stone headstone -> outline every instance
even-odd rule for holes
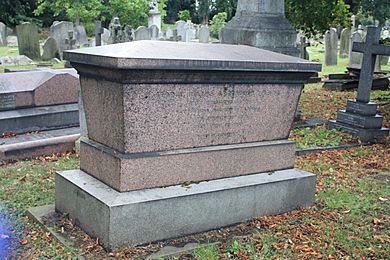
[[[166,35],[165,33],[165,38],[168,40],[173,40],[174,33],[172,28],[167,28]]]
[[[40,59],[41,55],[40,54],[39,37],[38,32],[38,28],[35,24],[29,23],[24,23],[17,26],[17,32],[18,42],[19,54],[21,55],[25,55],[30,58],[33,59]]]
[[[72,69],[67,69],[63,70],[46,70],[0,74],[0,99],[4,102],[0,102],[0,111],[7,110],[30,107],[45,106],[72,103],[78,103],[78,98],[79,84],[77,72]]]
[[[134,39],[135,41],[144,40],[150,40],[151,38],[150,39],[150,34],[147,28],[143,26],[141,26],[137,28],[134,33]]]
[[[326,32],[324,36],[325,48],[325,65],[328,66],[337,65],[338,51],[338,41],[337,30],[334,28],[332,28]]]
[[[31,59],[24,55],[18,55],[16,56],[1,56],[0,59],[0,65],[3,66],[20,66],[31,65],[35,63],[31,60]]]
[[[387,28],[383,30],[383,39],[385,39],[390,38],[390,32],[388,28]]]
[[[18,44],[17,36],[7,36],[7,45],[10,46],[14,47],[16,46],[17,48]]]
[[[358,30],[353,33],[351,37],[351,43],[349,53],[349,63],[348,67],[352,68],[359,69],[361,68],[362,56],[362,54],[361,53],[357,53],[352,51],[352,47],[355,42],[359,43],[363,42],[364,38],[363,32],[360,30]]]
[[[342,30],[340,38],[340,50],[339,57],[342,58],[348,58],[349,54],[350,47],[351,41],[351,30],[347,28],[346,28]]]
[[[1,22],[0,23],[0,46],[6,46],[7,44],[7,28],[5,24]]]
[[[149,38],[152,40],[158,40],[159,38],[160,33],[159,31],[159,27],[158,29],[157,25],[152,25],[148,28],[149,34]]]
[[[111,35],[111,34],[109,30],[105,28],[103,28],[102,41],[102,45],[107,45],[111,43],[109,43]]]
[[[202,43],[209,43],[210,35],[210,31],[208,26],[206,25],[202,25],[200,29],[199,30],[199,42]]]
[[[74,31],[76,43],[78,46],[87,45],[88,45],[89,42],[88,39],[85,27],[83,25],[79,24],[74,26]]]
[[[190,42],[195,39],[196,35],[196,31],[194,27],[194,26],[191,21],[187,21],[187,22],[184,27],[184,36],[183,41],[186,42]]]
[[[62,21],[61,22],[55,21],[50,28],[50,36],[53,37],[56,41],[58,45],[59,50],[61,57],[64,50],[66,50],[69,48],[69,44],[66,43],[66,39],[68,39],[69,35],[69,31],[73,31],[74,27],[72,22]]]
[[[66,57],[81,71],[81,85],[88,128],[88,139],[81,142],[80,155],[80,170],[61,172],[56,175],[56,210],[60,213],[68,213],[70,218],[78,220],[78,224],[84,231],[97,237],[105,248],[110,249],[125,245],[142,244],[204,231],[245,221],[266,214],[277,214],[313,204],[315,195],[315,175],[293,169],[295,157],[295,144],[287,140],[304,83],[312,73],[320,70],[321,65],[296,58],[246,46],[189,43],[185,44],[165,41],[136,41],[129,43],[66,52]],[[188,180],[198,183],[188,187],[181,185]],[[236,80],[226,83],[226,74]],[[264,82],[264,78],[272,78],[273,83]]]
[[[177,36],[182,38],[180,39],[183,40],[185,39],[185,30],[184,28],[186,24],[186,23],[187,22],[183,21],[180,20],[175,23],[177,32]]]
[[[49,37],[45,42],[43,46],[43,49],[42,60],[47,61],[51,60],[54,58],[59,58],[59,50],[58,45],[56,41],[53,37]]]
[[[238,0],[236,13],[232,20],[227,23],[221,31],[220,36],[221,43],[234,44],[241,44],[253,46],[264,49],[297,57],[299,57],[299,51],[296,45],[296,40],[297,34],[285,16],[285,0]]]

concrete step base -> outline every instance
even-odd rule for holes
[[[208,181],[184,187],[180,185],[162,188],[149,189],[120,193],[84,172],[79,170],[59,172],[56,176],[56,212],[67,213],[71,219],[92,237],[99,238],[99,242],[108,250],[127,245],[137,245],[196,233],[244,222],[259,216],[281,214],[302,207],[309,206],[314,203],[316,176],[310,173],[294,169]]]

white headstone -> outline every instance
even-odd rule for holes
[[[150,39],[153,40],[157,40],[159,39],[160,31],[159,33],[159,29],[156,24],[155,26],[154,24],[152,25],[148,28],[149,34]]]
[[[180,20],[175,23],[176,24],[177,34],[178,37],[181,37],[182,42],[183,41],[185,37],[185,30],[184,28],[186,24],[186,22]]]
[[[165,38],[168,40],[172,40],[174,36],[174,33],[172,28],[168,28],[166,32],[166,34]]]
[[[146,27],[142,26],[141,26],[137,28],[134,33],[134,39],[135,41],[142,40],[148,40],[152,39],[150,37],[149,31]]]
[[[202,43],[209,43],[210,33],[209,29],[207,25],[202,25],[200,29],[199,30],[199,42]]]
[[[102,39],[102,45],[108,45],[109,43],[109,39],[110,41],[111,34],[109,30],[105,28],[103,28],[103,34],[101,35]]]
[[[183,41],[188,42],[190,42],[196,38],[196,31],[194,27],[194,26],[191,21],[187,21],[187,22],[184,27],[184,36]]]

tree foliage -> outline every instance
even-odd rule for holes
[[[224,26],[227,20],[227,13],[225,12],[221,12],[214,16],[210,23],[211,24],[210,29],[211,36],[215,38],[219,38],[219,34],[221,30]]]
[[[39,15],[46,10],[52,10],[55,15],[65,14],[70,20],[74,21],[77,14],[79,14],[81,20],[86,26],[90,25],[93,27],[96,19],[101,19],[106,26],[108,25],[114,15],[118,15],[122,25],[128,25],[134,28],[143,25],[147,25],[147,20],[150,0],[38,0],[39,4],[35,13]],[[159,0],[159,8],[163,15],[165,15],[165,9],[167,0]]]
[[[342,0],[319,0],[315,1],[301,0],[286,0],[286,13],[287,17],[296,30],[303,32],[308,36],[312,36],[319,33],[322,34],[331,27],[340,25],[346,27],[350,26],[350,18],[349,6]]]
[[[386,20],[390,19],[390,0],[359,0],[359,8],[358,13],[360,17],[368,18],[372,18],[374,20],[378,20],[380,25],[383,26]]]
[[[0,20],[9,26],[16,25],[23,22],[31,21],[38,22],[34,18],[33,12],[37,6],[37,0],[0,0]]]

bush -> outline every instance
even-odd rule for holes
[[[211,22],[210,23],[210,31],[211,37],[215,38],[219,38],[219,33],[226,23],[227,19],[227,13],[225,12],[221,12],[214,16]]]
[[[189,10],[182,10],[184,11],[180,11],[179,14],[179,19],[185,21],[191,20],[191,16]]]

